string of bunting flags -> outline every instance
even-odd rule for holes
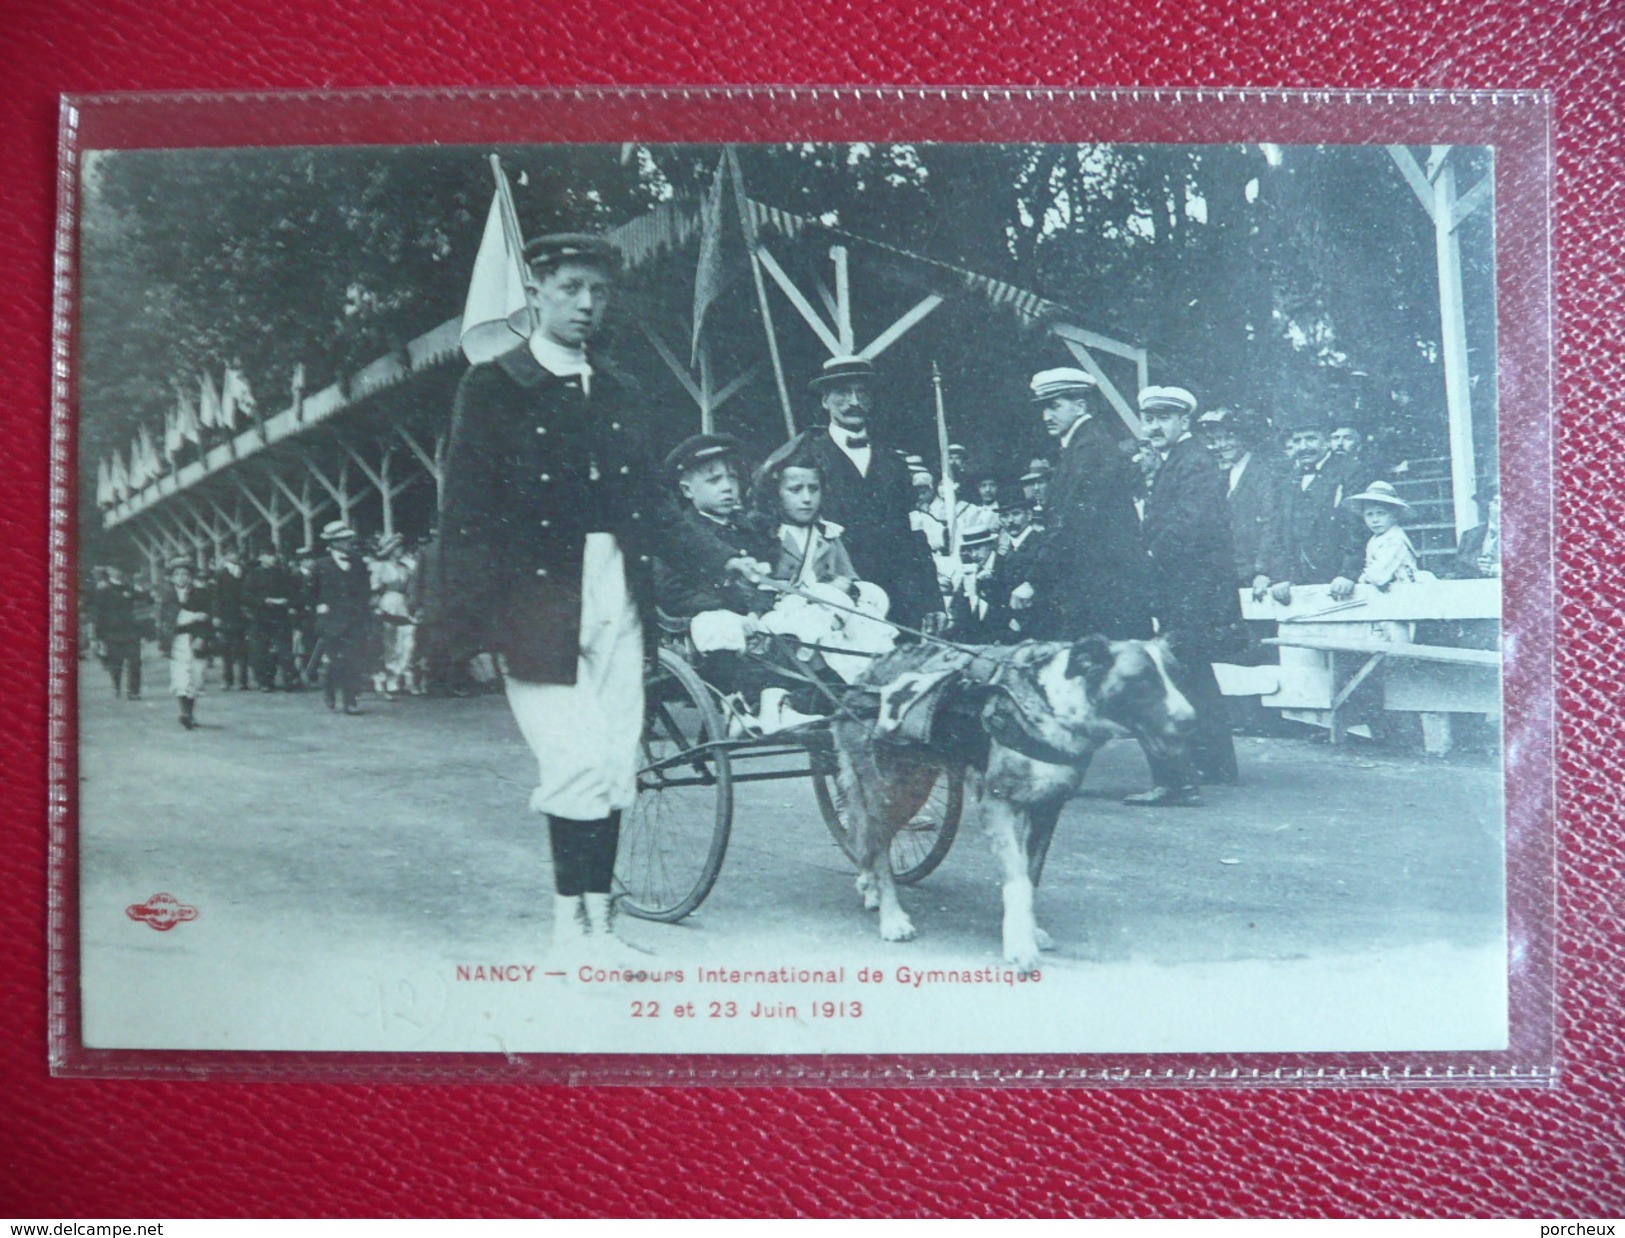
[[[140,425],[126,452],[115,451],[97,463],[96,500],[100,508],[112,507],[177,469],[189,446],[201,452],[208,439],[233,433],[240,424],[258,419],[258,406],[249,383],[239,368],[234,366],[226,368],[218,385],[207,371],[199,376],[196,402],[186,387],[176,384],[175,405],[164,414],[162,435],[156,437],[147,423]]]

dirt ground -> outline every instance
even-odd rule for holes
[[[330,714],[318,693],[209,692],[198,707],[200,730],[183,732],[162,686],[164,663],[149,656],[146,700],[116,701],[95,662],[81,663],[80,879],[86,1038],[102,1045],[321,1048],[490,1047],[467,1027],[466,1005],[501,1023],[510,995],[469,987],[458,967],[527,965],[592,994],[547,961],[551,892],[545,830],[524,808],[534,768],[500,698],[364,700],[364,717]],[[1038,901],[1040,919],[1057,943],[1045,971],[1076,987],[1076,1002],[1129,1004],[1074,1046],[1085,1049],[1268,1047],[1296,1036],[1307,1047],[1426,1047],[1438,1040],[1492,1048],[1504,1017],[1503,833],[1499,767],[1487,758],[1446,763],[1303,738],[1238,738],[1242,786],[1207,789],[1203,806],[1155,811],[1122,805],[1121,796],[1146,786],[1143,758],[1130,742],[1108,745],[1059,827]],[[913,943],[883,943],[852,889],[852,870],[824,828],[806,780],[741,785],[726,863],[710,899],[680,925],[628,924],[652,968],[786,964],[998,969],[1000,894],[990,856],[972,815],[940,870],[902,897],[920,933]],[[973,1002],[966,1027],[919,1029],[925,1001],[854,1031],[826,1030],[796,1049],[1028,1045],[1019,1027]],[[157,934],[124,910],[161,891],[199,909],[198,919]],[[567,1048],[598,1042],[528,1015],[503,1044]],[[730,1050],[755,1043],[734,1031],[731,1039],[682,1041],[687,1047]],[[628,1026],[626,1048],[648,1047],[645,1026]]]

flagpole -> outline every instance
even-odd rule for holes
[[[797,431],[771,311],[758,253],[756,233],[737,155],[733,145],[727,145],[724,150],[733,175],[736,200],[740,221],[750,258],[752,273],[760,311],[763,318],[767,342],[781,406],[788,435],[793,438]]]
[[[489,158],[500,206],[500,212],[509,249],[524,270],[524,242],[512,196],[511,187],[498,155],[493,152]],[[525,298],[525,337],[529,337],[535,330],[534,317],[527,290]]]
[[[954,562],[958,561],[960,550],[960,539],[957,518],[957,483],[952,475],[949,457],[949,444],[939,366],[932,361],[932,379],[935,397],[936,426],[942,477],[948,552]]]

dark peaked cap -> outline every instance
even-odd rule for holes
[[[716,459],[741,457],[743,450],[742,442],[730,434],[698,434],[685,439],[665,457],[664,466],[674,480],[680,479],[696,467]]]
[[[550,234],[534,238],[525,245],[524,254],[528,266],[550,268],[571,260],[597,263],[616,270],[620,264],[620,254],[613,244],[600,235],[579,232]]]

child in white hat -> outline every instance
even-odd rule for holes
[[[1363,492],[1345,498],[1344,503],[1359,513],[1372,534],[1367,543],[1364,568],[1357,583],[1369,584],[1385,591],[1397,582],[1415,582],[1418,577],[1418,557],[1414,545],[1400,523],[1401,517],[1410,515],[1412,510],[1389,482],[1372,481]]]

